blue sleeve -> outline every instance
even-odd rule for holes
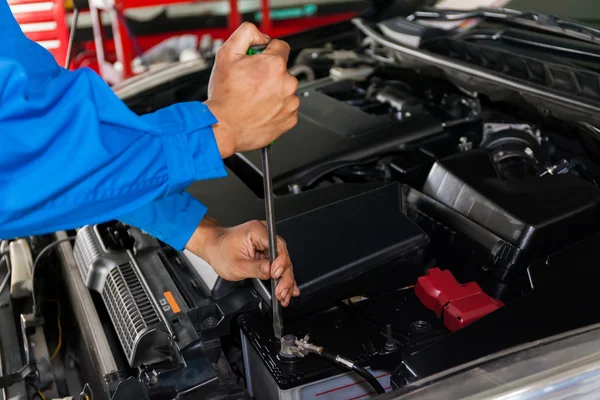
[[[93,71],[84,69],[73,72],[62,70],[42,88],[33,88],[24,69],[13,59],[0,57],[0,138],[2,154],[0,158],[0,238],[41,234],[101,222],[123,216],[130,221],[137,221],[140,228],[152,233],[155,221],[168,221],[177,212],[191,212],[196,218],[202,214],[203,206],[180,192],[193,181],[226,176],[211,126],[217,121],[204,104],[196,102],[183,103],[140,117],[131,112]],[[182,239],[168,237],[173,228],[168,229],[163,225],[156,229],[164,231],[163,240],[178,247]],[[180,221],[180,217],[171,219],[174,225]]]
[[[117,219],[130,225],[135,226],[143,230],[149,234],[165,242],[176,249],[182,251],[207,211],[206,207],[196,200],[193,196],[186,192],[180,192],[154,201]]]

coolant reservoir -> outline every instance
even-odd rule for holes
[[[11,279],[10,294],[13,299],[31,296],[33,288],[32,275],[32,265],[33,263],[31,250],[28,242],[24,239],[18,239],[11,242],[9,246],[9,253],[11,265]]]

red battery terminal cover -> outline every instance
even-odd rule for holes
[[[427,275],[420,277],[417,282],[415,292],[420,301],[442,319],[446,328],[453,332],[502,307],[503,303],[487,295],[475,281],[464,284],[458,282],[450,271],[437,268],[428,269]]]

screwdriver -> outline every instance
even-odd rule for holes
[[[265,209],[269,247],[269,257],[271,266],[278,256],[277,247],[275,224],[274,197],[270,167],[269,156],[269,151],[274,142],[261,149],[263,180],[265,203]],[[271,302],[273,317],[273,328],[275,337],[281,341],[283,334],[282,309],[281,305],[276,296],[276,288],[280,279],[271,278]],[[254,45],[248,49],[247,54],[250,55],[260,54],[268,45]]]

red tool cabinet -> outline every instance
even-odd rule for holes
[[[80,53],[73,55],[70,69],[84,66],[92,68],[111,84],[132,76],[132,61],[138,54],[174,35],[194,33],[199,36],[209,34],[215,39],[226,39],[241,23],[242,18],[238,8],[238,0],[227,0],[231,11],[228,16],[227,25],[201,29],[138,36],[134,37],[129,31],[124,17],[127,10],[143,7],[164,6],[194,2],[219,1],[223,0],[89,0],[89,10],[82,10],[82,14],[89,13],[92,23],[93,41],[75,43],[74,49]],[[68,46],[69,29],[68,18],[72,15],[72,11],[65,8],[64,0],[7,0],[18,22],[27,36],[45,47],[53,54],[60,65],[64,65]],[[261,0],[261,15],[260,30],[272,37],[278,37],[319,26],[335,23],[352,18],[357,12],[351,11],[328,15],[304,17],[286,20],[272,21],[270,14],[270,0]],[[103,12],[109,16],[112,32],[112,39],[108,38],[104,31],[106,27],[100,23]]]
[[[26,36],[35,41],[50,51],[54,56],[59,64],[63,65],[66,59],[68,40],[69,35],[68,30],[65,7],[63,1],[51,0],[8,0],[8,3],[17,21],[26,35]]]

